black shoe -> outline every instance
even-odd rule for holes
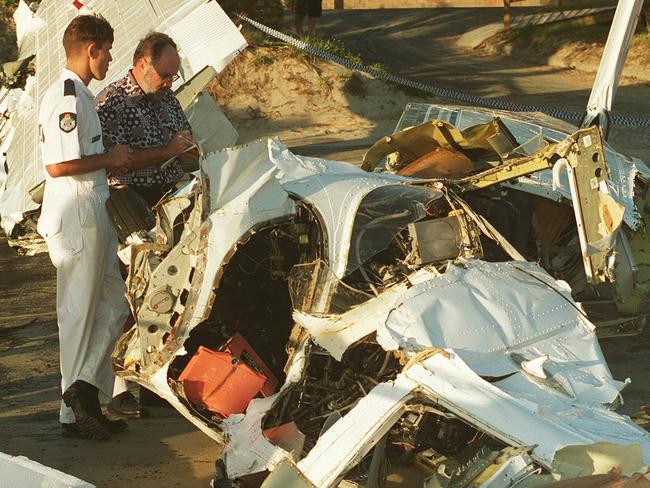
[[[110,434],[107,428],[103,424],[96,412],[95,403],[98,404],[97,393],[97,388],[81,380],[77,380],[64,392],[63,397],[64,403],[73,410],[76,420],[76,424],[82,437],[99,440],[106,440],[110,438]]]
[[[120,417],[137,417],[144,418],[149,416],[149,411],[141,406],[133,394],[129,391],[125,391],[112,398],[112,399],[107,408],[109,412]]]
[[[122,432],[127,429],[128,425],[124,420],[120,419],[113,420],[109,419],[103,415],[100,417],[100,421],[104,427],[108,430],[110,434],[117,434]]]
[[[79,428],[76,423],[61,423],[62,433],[63,438],[86,438],[82,434]]]

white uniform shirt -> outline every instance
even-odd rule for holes
[[[95,109],[93,94],[84,84],[78,75],[70,70],[64,69],[60,78],[47,89],[41,103],[39,119],[42,159],[45,166],[78,159],[82,156],[104,153],[100,121]],[[75,176],[52,178],[46,173],[46,188],[63,193],[73,192],[78,183],[87,188],[104,185],[108,182],[105,169],[99,169],[91,172]],[[76,193],[70,193],[72,197]]]
[[[104,152],[100,121],[94,106],[94,96],[77,74],[64,68],[60,79],[48,88],[42,100],[39,115],[39,125],[42,157],[44,166],[65,162]],[[83,248],[82,231],[82,223],[88,212],[85,207],[88,197],[98,197],[105,200],[108,196],[108,191],[106,170],[102,168],[79,175],[53,178],[46,172],[46,184],[43,202],[37,230],[46,240],[52,261],[55,265],[66,256],[80,252]]]

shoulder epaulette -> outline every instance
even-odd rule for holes
[[[76,96],[76,91],[74,81],[71,79],[66,79],[64,82],[64,96]]]

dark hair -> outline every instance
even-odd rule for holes
[[[104,17],[97,15],[82,15],[76,17],[70,22],[65,31],[63,37],[63,45],[67,56],[72,54],[89,42],[94,43],[100,47],[106,43],[112,43],[114,39],[112,26]]]
[[[160,32],[152,32],[145,37],[138,43],[133,56],[133,65],[137,64],[137,61],[145,57],[151,57],[151,64],[155,64],[158,62],[163,51],[168,46],[170,46],[177,50],[177,45],[170,36]]]

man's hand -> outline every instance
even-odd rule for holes
[[[47,165],[46,170],[50,176],[54,178],[79,175],[102,169],[106,169],[111,173],[117,175],[122,175],[130,171],[134,162],[134,150],[127,146],[121,145],[115,145],[109,152],[87,156],[83,156],[78,159]]]
[[[107,168],[111,168],[111,173],[116,174],[125,174],[117,172],[121,170],[125,172],[129,171],[134,160],[134,150],[128,146],[118,144],[111,149],[107,155],[108,157],[108,163]]]
[[[168,152],[169,158],[175,157],[182,153],[196,143],[189,131],[181,131],[176,133],[166,147]]]
[[[122,176],[129,172],[131,170],[125,166],[121,166],[119,167],[113,167],[109,168],[109,173],[114,176]]]
[[[178,155],[178,159],[182,162],[195,162],[199,160],[200,158],[199,148],[195,147],[182,153]]]

